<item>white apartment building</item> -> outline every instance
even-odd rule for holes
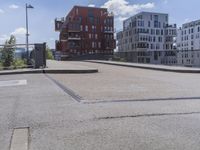
[[[184,66],[195,67],[200,67],[200,20],[196,20],[198,21],[193,21],[182,25],[182,28],[178,29],[177,34],[177,61],[178,65]]]
[[[118,54],[122,57],[126,59],[128,61],[142,63],[161,64],[165,64],[172,65],[177,64],[176,57],[176,52],[174,49],[174,37],[176,37],[176,24],[172,25],[169,25],[168,20],[168,14],[157,13],[149,12],[142,12],[130,18],[129,18],[123,22],[123,31],[117,33],[118,47]]]

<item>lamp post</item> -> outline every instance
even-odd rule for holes
[[[29,42],[28,35],[29,37],[28,26],[28,9],[33,9],[34,7],[33,6],[29,4],[30,5],[26,4],[26,43],[27,57],[27,66],[29,62]]]

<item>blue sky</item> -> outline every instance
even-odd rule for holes
[[[190,21],[200,19],[200,10],[199,8],[200,4],[200,0],[72,0],[74,1],[68,0],[0,0],[0,44],[3,44],[6,39],[12,34],[16,35],[18,43],[25,43],[25,3],[29,3],[36,8],[29,10],[29,31],[31,35],[30,38],[30,42],[33,43],[46,42],[52,48],[54,48],[54,44],[56,39],[58,39],[58,34],[54,30],[54,22],[53,22],[56,17],[62,17],[66,15],[74,5],[82,5],[86,6],[93,3],[97,7],[106,7],[115,14],[115,27],[118,32],[122,27],[122,21],[138,12],[143,11],[152,11],[156,12],[169,13],[170,19],[170,23],[177,23],[179,27],[183,23]]]

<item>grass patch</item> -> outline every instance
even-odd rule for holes
[[[13,61],[11,65],[11,66],[8,67],[4,66],[2,62],[0,62],[0,70],[11,70],[16,69],[27,68],[26,60],[24,59],[17,59]]]
[[[14,69],[23,68],[27,66],[26,63],[27,62],[23,59],[18,59],[14,60],[14,61],[12,65]]]

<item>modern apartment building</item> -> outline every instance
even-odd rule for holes
[[[84,55],[91,55],[95,54],[108,55],[112,55],[114,50],[116,47],[116,42],[114,38],[114,18],[113,14],[108,12],[108,10],[104,8],[87,7],[79,6],[74,6],[67,16],[65,18],[59,19],[55,19],[55,30],[59,32],[60,32],[59,39],[56,43],[56,50],[60,51],[63,57],[66,58],[74,57]]]
[[[149,12],[142,12],[130,18],[129,18],[123,22],[123,31],[117,33],[118,47],[118,54],[122,57],[126,59],[128,61],[140,63],[162,64],[173,65],[177,63],[176,58],[176,52],[174,49],[174,39],[176,36],[176,24],[172,25],[169,25],[168,16],[168,14],[157,13]]]
[[[177,59],[178,65],[185,66],[195,67],[199,67],[200,65],[200,20],[196,20],[198,21],[193,21],[182,25],[182,28],[178,29],[177,36],[177,48],[178,52],[177,55]]]

